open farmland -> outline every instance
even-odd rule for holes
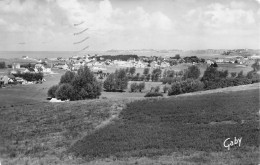
[[[152,157],[162,155],[168,155],[174,152],[201,152],[205,155],[198,158],[188,160],[192,162],[198,159],[196,163],[214,164],[211,153],[220,153],[232,155],[228,158],[221,160],[225,164],[233,163],[248,164],[258,162],[258,157],[255,153],[259,145],[259,89],[226,93],[217,93],[194,96],[176,97],[161,100],[155,99],[138,101],[128,104],[126,109],[121,112],[119,120],[108,126],[95,132],[74,144],[69,151],[85,159],[91,159],[111,157],[121,158],[130,157]],[[228,138],[235,138],[242,137],[242,145],[233,147],[229,151],[223,145],[223,141]]]

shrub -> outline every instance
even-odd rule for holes
[[[136,92],[137,91],[137,87],[138,87],[137,83],[132,83],[130,86],[131,93],[132,92]]]
[[[192,92],[199,91],[203,90],[204,86],[204,83],[199,81],[200,80],[188,79],[187,80],[176,82],[175,82],[170,86],[172,87],[168,90],[168,94],[169,96],[172,95],[177,95],[179,94]]]
[[[252,67],[254,71],[259,71],[260,69],[260,60],[258,59],[256,59],[254,64],[252,64],[252,66],[250,67]]]
[[[145,83],[143,82],[141,83],[132,83],[130,86],[130,91],[133,92],[138,92],[136,91],[142,92],[142,91],[145,87]]]
[[[231,77],[236,77],[237,73],[235,72],[231,72]]]
[[[48,92],[48,96],[54,98],[55,98],[55,93],[59,86],[60,85],[56,85],[52,86],[51,88],[49,88]]]
[[[260,77],[259,73],[258,75],[256,71],[252,70],[253,71],[248,72],[246,78],[247,76],[247,78],[252,80],[252,83],[260,82]]]
[[[143,83],[139,83],[137,87],[139,91],[139,92],[143,92],[141,91],[145,89],[145,82],[141,82]]]
[[[154,92],[159,92],[160,90],[160,86],[156,86],[154,89]]]
[[[59,86],[55,93],[55,97],[58,99],[63,100],[73,100],[75,99],[75,95],[74,90],[72,86],[73,85],[67,84],[69,83],[65,83],[60,85]],[[85,90],[84,93],[79,93],[80,96],[88,95],[87,94]],[[83,90],[84,90],[84,88],[80,89]],[[84,96],[83,98],[85,98]]]
[[[154,97],[163,96],[163,94],[162,93],[154,92],[150,92],[146,93],[147,94],[143,97]]]
[[[27,81],[37,81],[42,80],[44,76],[43,73],[35,73],[25,72],[27,73],[16,72],[18,73],[13,75],[16,77],[20,77],[26,80]]]
[[[183,79],[180,77],[165,77],[167,78],[162,78],[161,81],[163,84],[172,84],[174,82],[180,81]]]
[[[246,76],[243,75],[243,71],[240,71],[237,76],[237,78],[244,78]]]
[[[6,68],[6,66],[5,62],[0,62],[0,69],[2,69]]]
[[[236,78],[230,77],[232,78],[220,79],[217,81],[205,81],[204,84],[205,84],[204,89],[208,90],[210,89],[225,88],[223,87],[236,86],[250,84],[252,83],[252,80],[244,77],[245,78]]]

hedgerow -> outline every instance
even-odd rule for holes
[[[162,93],[156,92],[150,92],[146,93],[147,94],[143,97],[156,97],[161,96],[162,98],[163,94]]]
[[[203,82],[202,82],[198,80],[190,79],[186,79],[188,80],[179,81],[172,83],[171,87],[168,91],[168,95],[170,96],[171,95],[176,95],[184,93],[188,93],[192,92],[199,91],[203,90],[204,86]]]

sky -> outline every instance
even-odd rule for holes
[[[119,50],[138,49],[182,49],[186,50],[195,49],[235,49],[239,48],[260,49],[260,0],[0,0],[0,51],[79,51],[89,46],[86,50],[93,51],[99,51],[115,49]]]

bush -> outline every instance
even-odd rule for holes
[[[66,72],[61,78],[59,87],[56,91],[54,96],[58,99],[67,100],[67,99],[74,100],[80,100],[90,98],[88,99],[97,98],[101,95],[102,85],[98,82],[94,75],[87,66],[79,69],[76,74],[75,74],[71,72]],[[55,87],[51,87],[49,90],[50,95],[53,96],[53,91],[55,91]],[[72,80],[68,79],[72,77]],[[66,82],[68,83],[63,83]]]
[[[237,78],[244,78],[246,76],[243,75],[243,71],[240,71],[237,76]]]
[[[159,92],[160,90],[160,86],[156,86],[154,89],[154,92]]]
[[[165,77],[167,78],[162,78],[161,81],[163,84],[172,84],[173,82],[177,82],[182,80],[182,78],[180,77]]]
[[[143,97],[154,97],[163,96],[163,94],[162,93],[154,92],[150,92],[146,93],[147,94]]]
[[[49,88],[48,92],[48,96],[54,98],[55,98],[55,93],[56,91],[59,87],[59,85],[55,85],[53,86],[50,88]]]
[[[0,69],[2,69],[6,68],[6,66],[5,62],[0,62]]]
[[[60,85],[59,86],[55,93],[55,97],[58,99],[63,100],[73,100],[75,99],[75,95],[74,90],[72,86],[73,85],[67,84],[69,83],[65,83]],[[86,95],[88,94],[84,91],[83,95],[82,93],[79,93],[80,96],[85,95]],[[82,90],[84,90],[83,87]]]
[[[177,95],[179,94],[192,92],[199,91],[203,90],[204,86],[204,83],[198,80],[191,79],[187,79],[187,80],[176,82],[172,84],[170,90],[169,88],[168,93],[169,97],[171,95]]]
[[[139,91],[139,92],[143,92],[141,91],[145,89],[145,82],[141,82],[143,83],[139,83],[137,87]]]
[[[236,77],[237,73],[235,72],[231,72],[231,77]]]
[[[136,92],[137,91],[137,87],[138,87],[137,83],[132,83],[130,86],[131,93],[132,92]]]
[[[25,73],[17,72],[17,74],[12,74],[16,77],[20,77],[26,80],[27,81],[37,81],[42,80],[44,76],[43,73],[33,73],[27,72]]]
[[[208,90],[211,89],[223,88],[231,86],[237,86],[241,85],[252,84],[252,80],[244,77],[245,78],[236,78],[230,77],[232,78],[220,79],[217,81],[205,81],[204,84],[205,84],[204,89]]]
[[[247,78],[252,80],[252,83],[260,82],[260,77],[259,73],[258,75],[256,71],[252,70],[253,71],[248,72],[246,78],[247,76]]]
[[[143,82],[141,83],[137,84],[139,83],[132,83],[130,86],[131,93],[132,92],[138,92],[136,91],[142,92],[142,91],[145,87],[145,83]]]

